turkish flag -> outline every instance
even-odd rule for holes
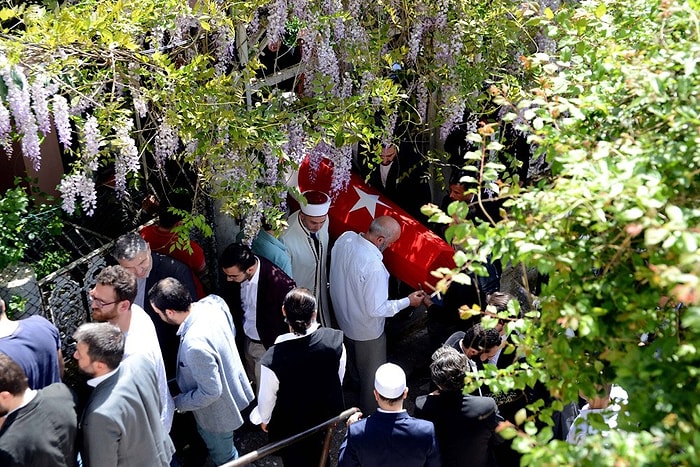
[[[414,288],[423,288],[424,282],[434,286],[438,279],[429,273],[441,267],[454,268],[455,264],[453,259],[454,251],[450,245],[411,216],[405,211],[378,191],[365,183],[362,178],[353,172],[346,191],[339,193],[332,202],[329,212],[329,233],[332,238],[336,238],[346,231],[365,232],[374,218],[384,215],[391,216],[400,223],[402,231],[400,239],[384,252],[384,263],[391,274],[403,282]],[[319,190],[329,194],[333,169],[331,160],[324,159],[319,166],[318,172],[312,173],[308,157],[301,164],[298,175],[298,187],[301,192],[308,190]]]

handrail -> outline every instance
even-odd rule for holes
[[[259,449],[246,454],[235,460],[222,465],[219,467],[238,467],[260,459],[269,455],[301,440],[327,427],[335,426],[339,422],[345,421],[356,412],[360,412],[358,408],[354,407],[344,411],[339,415],[305,431],[274,443],[268,444]],[[328,452],[330,448],[330,439],[333,431],[329,429],[324,443],[324,447],[320,461],[319,466],[324,467],[328,456]]]

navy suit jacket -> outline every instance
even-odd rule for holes
[[[432,422],[411,417],[406,411],[394,413],[386,413],[377,411],[371,416],[350,425],[339,452],[339,467],[352,467],[356,466],[375,467],[435,467],[442,466],[434,427]]]

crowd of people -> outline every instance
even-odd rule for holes
[[[173,238],[154,229],[119,236],[112,252],[115,264],[100,271],[90,292],[91,320],[73,333],[75,364],[88,379],[77,395],[61,382],[64,362],[58,330],[47,320],[37,316],[19,321],[7,320],[0,300],[0,466],[151,466],[204,465],[207,457],[217,466],[238,458],[235,433],[246,423],[260,426],[272,442],[281,440],[335,417],[345,408],[344,390],[357,390],[360,411],[348,421],[347,434],[338,454],[339,466],[517,466],[520,458],[497,433],[497,427],[532,400],[533,394],[493,394],[477,380],[486,363],[505,369],[517,356],[505,335],[502,322],[496,329],[484,329],[477,319],[459,320],[459,306],[481,303],[503,311],[512,297],[497,290],[499,269],[484,287],[456,288],[440,299],[417,289],[400,298],[389,298],[389,273],[382,256],[401,236],[401,222],[392,216],[377,216],[362,233],[346,231],[331,246],[328,231],[329,195],[314,191],[304,193],[299,210],[289,216],[289,227],[278,239],[269,231],[261,231],[262,240],[249,246],[238,241],[225,248],[218,261],[225,283],[219,294],[204,294],[198,280],[204,259],[188,266],[174,257],[168,244]],[[404,369],[387,361],[386,320],[406,308],[426,306],[432,347],[430,371],[434,392],[417,397],[413,417],[404,406],[408,391]],[[325,435],[322,431],[280,451],[285,467],[319,465]],[[606,400],[591,400],[591,409],[606,409]],[[173,225],[164,210],[161,230]],[[475,382],[476,391],[465,393],[465,381]],[[582,436],[579,429],[569,438],[573,443]],[[154,232],[162,234],[155,248]]]

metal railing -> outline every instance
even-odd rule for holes
[[[219,467],[238,467],[263,458],[312,435],[328,427],[319,464],[320,467],[325,467],[328,458],[333,430],[337,423],[346,421],[351,416],[357,412],[359,412],[359,408],[354,407],[344,411],[339,415],[305,431],[280,441],[266,445],[256,450],[246,454],[233,461],[224,464]]]

